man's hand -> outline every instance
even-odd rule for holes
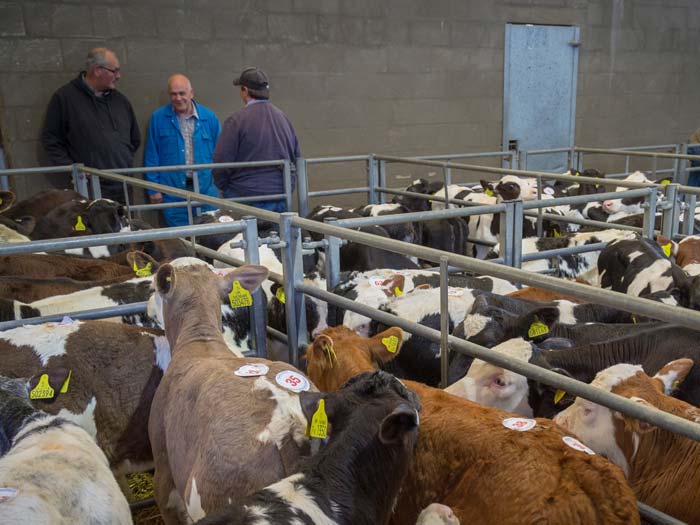
[[[149,196],[150,202],[153,204],[159,204],[163,202],[163,197],[162,193],[158,192]]]

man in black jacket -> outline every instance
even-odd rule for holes
[[[82,163],[90,167],[103,169],[132,167],[134,154],[140,143],[140,133],[133,109],[128,99],[116,89],[116,83],[121,78],[119,61],[114,52],[105,48],[95,48],[88,53],[85,70],[73,80],[56,91],[52,97],[48,107],[41,138],[44,149],[53,165],[66,165],[74,163]],[[122,183],[101,179],[102,196],[124,203]]]

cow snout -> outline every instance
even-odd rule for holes
[[[602,206],[603,206],[604,211],[608,213],[614,213],[616,210],[616,202],[613,200],[608,200],[604,201]]]

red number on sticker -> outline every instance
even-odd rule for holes
[[[285,382],[290,384],[295,387],[299,385],[301,382],[302,381],[298,378],[293,376],[288,376],[285,380]]]

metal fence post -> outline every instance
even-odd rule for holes
[[[673,177],[672,182],[680,183],[679,176],[680,175],[679,170],[680,162],[678,158],[675,158],[673,162]],[[674,150],[674,154],[678,154],[682,151],[682,144],[676,144]]]
[[[89,199],[89,193],[86,174],[82,170],[84,164],[76,163],[72,165],[72,174],[75,191],[79,193],[85,197]]]
[[[499,230],[500,254],[503,258],[505,266],[513,266],[513,210],[512,201],[507,201],[503,203],[505,206],[505,210],[499,214]]]
[[[512,250],[511,254],[512,266],[515,268],[521,268],[522,262],[522,247],[523,225],[524,215],[523,200],[516,200],[511,202],[512,204],[512,219],[513,223],[512,230]]]
[[[380,201],[378,201],[376,189],[378,184],[378,171],[377,160],[374,154],[370,154],[368,158],[368,185],[369,189],[368,198],[368,204],[376,204]]]
[[[695,210],[697,198],[697,194],[686,194],[685,197],[686,208],[684,211],[683,234],[688,235],[694,235],[695,214]]]
[[[448,286],[448,258],[445,256],[440,256],[440,314],[441,328],[440,357],[440,384],[443,389],[448,386],[449,356],[449,324],[450,320],[449,309]]]
[[[447,167],[444,167],[443,170],[444,193],[445,201],[445,209],[451,209],[452,207],[451,203],[449,202],[449,198],[448,187],[451,183],[451,168]]]
[[[538,237],[543,237],[543,209],[538,206],[537,211],[538,216],[537,219],[536,228]],[[537,200],[540,201],[542,200],[542,188],[543,181],[541,176],[536,177],[537,185]]]
[[[527,159],[528,155],[527,151],[519,151],[518,169],[527,170]]]
[[[200,192],[199,186],[198,175],[199,172],[196,170],[194,171],[193,172],[193,188],[194,192],[199,194]],[[201,215],[202,212],[201,207],[196,207],[194,211],[194,215],[197,216]]]
[[[679,184],[668,184],[665,189],[666,205],[662,212],[662,224],[661,231],[664,236],[671,240],[678,230],[678,225],[680,213],[680,202],[678,198],[678,192]]]
[[[307,161],[303,158],[297,158],[296,163],[297,185],[298,211],[300,216],[305,217],[309,214],[307,169]]]
[[[676,179],[676,181],[684,185],[687,185],[689,176],[687,172],[687,168],[689,164],[688,159],[682,159],[680,163],[679,171],[679,175],[680,179]],[[681,154],[687,154],[687,143],[681,144]]]
[[[92,198],[95,200],[102,198],[100,177],[93,174],[90,178],[90,184],[92,192]]]
[[[381,159],[378,163],[378,178],[380,187],[387,187],[387,162]],[[386,193],[382,192],[378,192],[378,199],[381,204],[386,204]]]
[[[646,238],[652,239],[654,238],[655,222],[657,199],[657,187],[651,187],[648,196],[645,198],[643,223],[642,232],[642,236]]]
[[[250,324],[254,342],[257,357],[263,358],[267,358],[266,345],[266,317],[267,301],[271,298],[265,298],[261,287],[252,294],[253,304],[250,310]],[[244,239],[244,251],[246,264],[260,264],[258,238],[258,231],[256,218],[252,216],[245,216],[241,219],[245,222]]]
[[[280,238],[284,244],[282,251],[282,261],[283,265],[286,321],[286,326],[289,351],[289,363],[298,368],[299,363],[299,351],[304,349],[307,344],[307,326],[304,294],[296,290],[296,286],[303,282],[302,240],[300,228],[292,226],[292,219],[298,215],[290,212],[280,213]]]
[[[285,158],[283,168],[283,184],[285,196],[285,200],[287,212],[292,210],[292,187],[291,166],[291,162]]]
[[[520,154],[521,153],[516,150],[514,150],[510,152],[509,157],[509,161],[510,169],[519,169],[519,158]]]
[[[330,291],[340,283],[340,253],[341,239],[333,236],[325,235],[326,244],[325,255],[325,267],[327,290]],[[335,225],[337,218],[325,218],[324,222],[331,225]]]

